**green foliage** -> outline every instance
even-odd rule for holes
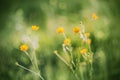
[[[1,0],[0,3],[0,8],[1,12],[0,19],[1,24],[0,27],[0,80],[33,80],[35,79],[35,75],[31,73],[16,66],[15,63],[17,61],[22,65],[29,68],[32,68],[29,59],[19,48],[22,42],[23,43],[27,41],[22,41],[25,35],[25,33],[34,35],[35,34],[30,31],[32,25],[36,25],[40,26],[40,28],[38,32],[36,32],[36,36],[38,36],[39,40],[38,45],[39,45],[36,51],[36,56],[38,60],[38,66],[45,80],[74,80],[74,77],[64,63],[63,63],[57,58],[53,52],[55,50],[62,51],[61,46],[62,48],[63,39],[58,36],[55,31],[57,27],[62,26],[67,30],[68,36],[73,36],[72,43],[75,48],[81,45],[76,42],[76,37],[75,35],[71,35],[71,31],[74,26],[79,26],[79,21],[81,21],[82,20],[86,27],[86,31],[91,32],[91,37],[92,41],[91,46],[93,53],[94,51],[93,74],[93,80],[119,80],[120,78],[120,70],[119,66],[120,60],[119,40],[120,38],[119,34],[120,26],[119,28],[120,23],[119,22],[120,13],[119,6],[120,2],[119,0],[113,1],[115,0],[99,0],[101,1],[95,0],[82,0],[84,1],[76,0],[34,0],[10,0],[12,1],[6,0]],[[92,13],[96,13],[99,17],[98,20],[92,22],[89,20],[91,16]]]

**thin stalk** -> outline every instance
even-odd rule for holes
[[[33,58],[32,59],[30,58],[33,65],[36,71],[37,70],[40,74],[40,69],[39,71],[37,60],[35,50],[34,45],[33,45],[31,40],[29,36],[29,39],[28,39],[31,44],[33,48],[33,50],[32,54]]]
[[[64,38],[66,39],[67,38],[64,32],[63,34]]]
[[[27,55],[31,62],[34,67],[35,68],[36,68],[33,62],[33,61],[30,56],[28,52],[25,51],[26,56]]]
[[[31,62],[32,62],[32,60],[28,52],[26,51],[23,52],[27,55]]]
[[[79,80],[79,77],[78,76],[72,68],[73,67],[69,67],[76,79],[77,80]]]
[[[69,64],[65,61],[65,59],[61,57],[58,53],[55,53],[60,60],[63,61],[69,68]]]
[[[70,49],[70,53],[71,63],[72,63],[75,68],[76,66],[73,60],[73,55],[71,50]]]
[[[36,56],[35,51],[31,54],[33,54],[34,63],[36,67],[37,70],[39,70],[37,60]]]
[[[40,74],[40,73],[35,72],[23,66],[16,62],[16,65],[32,73],[40,77],[41,80],[45,80],[44,79]]]
[[[76,79],[79,80],[79,78],[78,77],[76,73],[75,75],[75,72],[72,68],[64,59],[65,58],[62,58],[56,51],[54,52],[59,59],[64,62],[67,66],[72,72]]]
[[[92,74],[93,70],[92,63],[90,63],[90,74],[89,72],[90,76],[90,80],[92,80]]]
[[[38,76],[41,77],[42,80],[44,80],[44,78],[40,75],[40,72],[38,67],[37,60],[36,60],[36,55],[33,56],[35,60],[35,63],[33,61],[30,56],[29,53],[25,51],[25,53],[29,58],[33,66],[34,66],[35,69],[37,69],[39,73],[39,75]],[[33,54],[35,54],[34,52]],[[23,66],[21,65],[23,67]],[[25,69],[25,68],[24,69]],[[27,69],[27,68],[26,69]],[[42,78],[43,78],[43,79]]]
[[[88,48],[90,52],[92,52],[90,44],[88,44]]]
[[[83,73],[84,72],[80,70],[81,80],[84,80]]]

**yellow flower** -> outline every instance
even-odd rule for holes
[[[83,49],[79,52],[82,54],[86,54],[87,53],[87,49],[83,48],[85,49]]]
[[[90,33],[88,32],[84,34],[86,35],[84,36],[89,37],[90,35]]]
[[[93,12],[92,17],[95,21],[96,20],[98,19],[98,16],[94,13]]]
[[[76,33],[79,33],[80,32],[80,28],[78,27],[76,27],[72,30]]]
[[[64,28],[62,27],[60,27],[57,29],[57,33],[64,33]]]
[[[28,45],[24,44],[20,46],[20,50],[23,51],[27,51],[28,49]]]
[[[64,45],[69,45],[71,41],[68,37],[67,39],[64,40]]]
[[[32,26],[32,30],[36,31],[40,28],[38,26],[34,25]]]
[[[91,39],[87,39],[87,44],[91,44]]]

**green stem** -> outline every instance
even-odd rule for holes
[[[66,39],[67,38],[64,32],[63,34],[64,38]]]
[[[90,80],[92,80],[92,74],[93,70],[92,63],[90,63],[90,74],[89,72],[90,76]]]
[[[76,79],[77,80],[79,80],[79,77],[78,76],[72,68],[73,67],[69,67]]]
[[[69,68],[69,64],[65,61],[65,59],[61,57],[58,53],[55,53],[60,60],[63,61]]]
[[[35,66],[38,71],[39,71],[37,60],[35,50],[33,53],[32,51],[34,62]]]
[[[36,69],[36,67],[34,63],[33,64],[33,60],[30,56],[29,53],[25,51],[26,56],[27,55],[35,69]]]
[[[40,73],[35,72],[23,66],[18,63],[16,63],[16,65],[32,73],[40,77],[41,80],[45,80],[44,79],[40,74]]]

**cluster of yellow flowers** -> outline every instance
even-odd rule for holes
[[[88,32],[87,31],[84,35],[85,39],[86,37],[86,42],[87,44],[91,44],[91,39],[88,37],[90,37],[90,33]],[[76,34],[77,33],[81,35],[81,31],[80,27],[77,26],[73,28],[73,30]],[[57,28],[56,32],[62,34],[66,34],[64,32],[64,28],[62,27],[58,27],[60,28]],[[62,44],[66,45],[70,45],[71,41],[71,39],[69,38],[65,38],[64,43]],[[82,54],[88,53],[87,52],[87,48],[86,50],[85,48],[80,51]]]
[[[65,31],[63,27],[58,27],[56,31],[57,33],[62,34],[63,34],[64,38],[65,38],[63,44],[63,53],[64,51],[66,56],[67,54],[67,60],[64,56],[63,58],[60,54],[59,55],[57,50],[54,51],[54,52],[58,58],[64,62],[68,67],[70,67],[71,70],[74,71],[76,78],[77,79],[79,80],[81,78],[77,78],[77,75],[80,75],[76,72],[79,72],[73,69],[75,68],[77,68],[77,69],[81,67],[82,66],[77,66],[81,64],[82,64],[81,59],[80,55],[81,56],[84,58],[82,59],[84,63],[86,63],[88,66],[89,64],[87,64],[89,62],[90,64],[91,66],[93,61],[93,54],[90,47],[91,41],[90,37],[90,33],[89,32],[85,32],[85,27],[82,23],[81,21],[80,26],[79,28],[79,26],[75,26],[73,29],[73,32],[77,34],[79,34],[80,40],[82,42],[79,42],[84,44],[80,45],[80,47],[76,48],[76,49],[72,47],[72,43],[70,42],[72,42],[70,38],[66,37],[66,35],[64,31]],[[91,16],[96,20],[98,18],[94,13],[94,16]],[[91,67],[90,71],[92,70],[92,66]],[[78,53],[73,53],[75,52],[80,52]],[[73,51],[76,50],[78,51]],[[78,61],[75,61],[76,60]],[[74,68],[73,67],[74,65]]]

